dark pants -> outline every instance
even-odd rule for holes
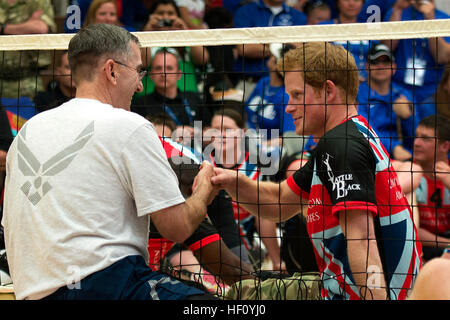
[[[215,297],[199,289],[187,285],[165,274],[152,271],[141,256],[129,256],[121,260],[102,270],[88,276],[81,280],[79,284],[74,284],[72,290],[67,286],[62,287],[52,294],[44,298],[44,300],[189,300],[193,299],[198,300],[215,300]]]

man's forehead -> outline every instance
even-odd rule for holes
[[[286,88],[294,89],[296,88],[303,89],[305,85],[303,76],[301,72],[297,71],[286,71],[285,76],[284,74],[285,80],[285,84]]]
[[[435,136],[435,132],[434,128],[430,128],[422,125],[419,125],[416,130],[416,135],[427,136],[431,137]]]

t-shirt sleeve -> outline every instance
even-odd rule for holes
[[[122,153],[124,165],[123,173],[126,189],[134,198],[138,214],[140,216],[158,211],[181,203],[185,201],[178,186],[178,180],[169,163],[162,145],[152,125],[149,123],[138,127],[131,136],[125,149]]]
[[[329,142],[325,151],[318,151],[318,165],[317,174],[330,196],[330,200],[333,205],[332,214],[347,210],[367,210],[375,214],[377,213],[376,205],[375,184],[375,158],[368,142],[354,136],[349,136],[348,139],[337,139]]]

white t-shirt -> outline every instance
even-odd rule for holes
[[[152,124],[139,115],[93,100],[75,98],[55,109],[38,114],[26,123],[13,142],[7,156],[7,176],[5,188],[4,211],[2,223],[5,229],[6,250],[15,292],[17,299],[39,299],[68,284],[72,284],[95,272],[103,269],[128,255],[141,255],[148,260],[149,213],[184,202],[176,176],[169,164],[162,146]]]

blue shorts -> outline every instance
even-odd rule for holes
[[[152,271],[142,256],[129,256],[121,260],[102,270],[88,276],[83,279],[71,289],[67,286],[61,287],[55,292],[44,298],[44,300],[183,300],[187,299],[191,296],[196,296],[195,299],[202,299],[201,296],[210,299],[209,295],[199,289],[187,285],[165,274]]]

